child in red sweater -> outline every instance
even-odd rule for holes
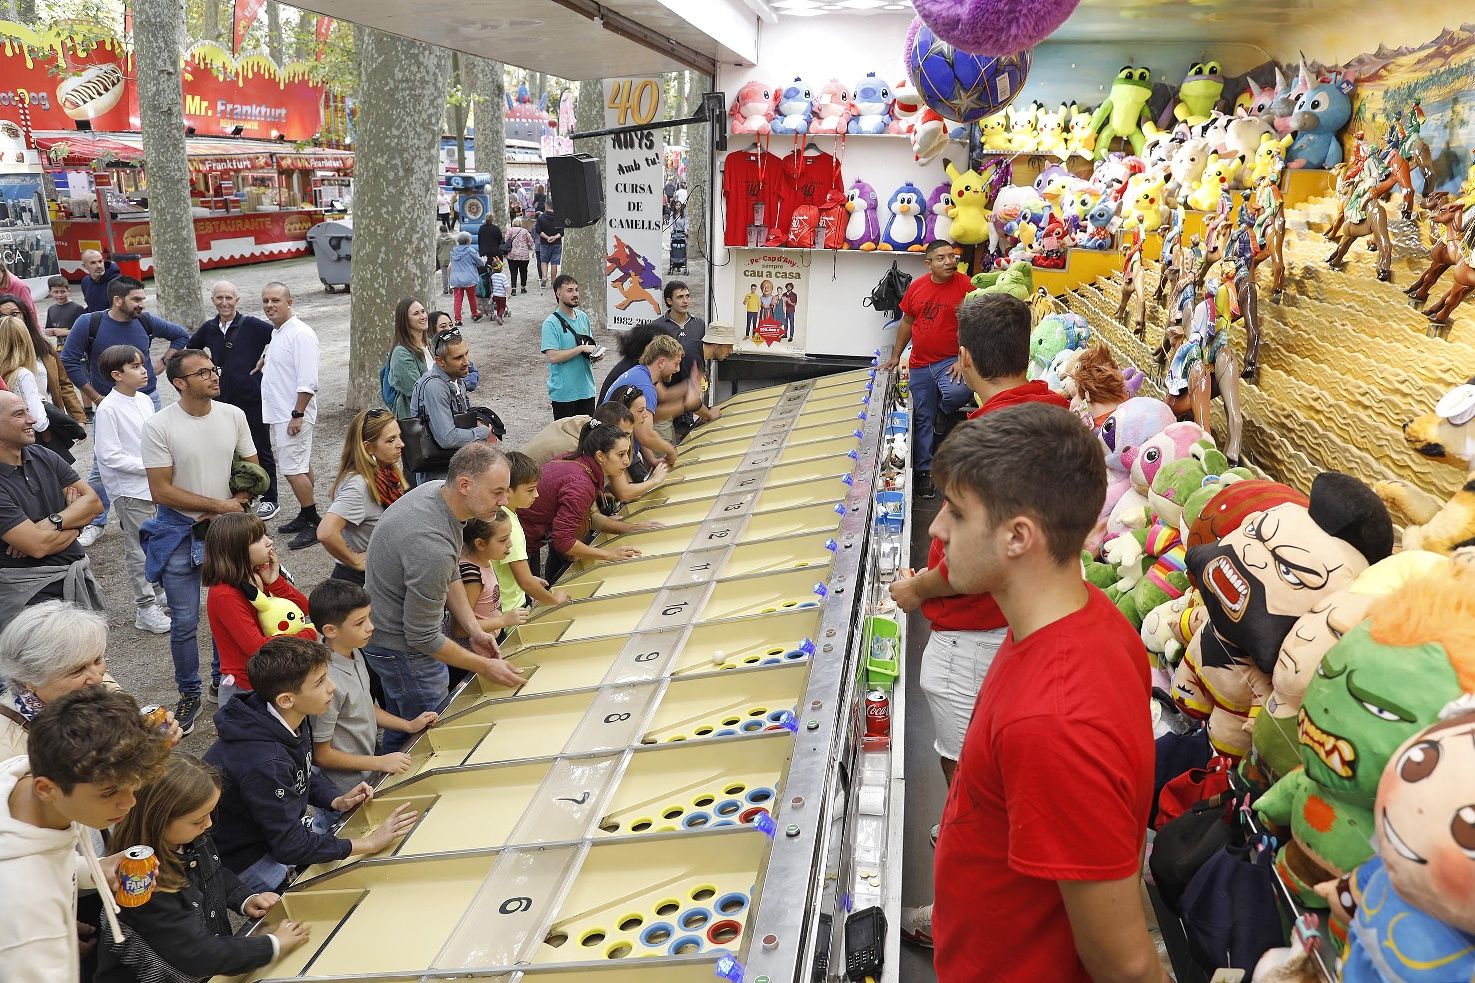
[[[253,690],[246,669],[247,662],[272,635],[290,634],[313,640],[319,639],[304,613],[308,608],[308,600],[283,573],[265,524],[252,513],[229,513],[213,519],[206,536],[202,581],[208,588],[206,612],[219,657],[221,678],[219,700],[222,706],[235,694]],[[290,624],[304,626],[293,630],[264,632],[252,600],[264,594],[284,600],[296,607],[296,618],[289,618]]]

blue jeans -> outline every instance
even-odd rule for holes
[[[332,835],[333,828],[341,821],[343,814],[328,808],[315,807],[311,823],[312,832],[322,835]]]
[[[924,366],[910,368],[909,385],[913,400],[913,468],[917,471],[930,471],[933,454],[936,448],[936,424],[938,416],[952,413],[969,404],[973,395],[964,382],[951,380],[947,370],[958,361],[957,356]]]
[[[425,655],[375,646],[366,646],[363,651],[370,667],[377,673],[383,686],[386,711],[408,721],[427,711],[438,711],[449,696],[449,672],[446,664]],[[414,736],[391,730],[384,735],[382,750],[385,754],[400,750]]]
[[[276,861],[269,853],[264,855],[244,871],[237,874],[240,882],[254,893],[275,892],[279,890],[292,868]]]
[[[183,696],[199,697],[201,693],[197,637],[201,606],[201,565],[203,561],[203,543],[190,536],[182,541],[167,561],[161,579],[169,605],[171,619],[170,648],[178,691]],[[219,683],[219,655],[212,655],[212,682]]]
[[[100,528],[106,528],[111,501],[103,485],[100,475],[99,465],[94,450],[94,456],[90,472],[86,480],[89,485],[98,496],[103,506],[102,512],[90,523]],[[156,390],[149,394],[156,412],[161,408],[160,398]],[[95,450],[96,442],[95,423],[93,429],[93,445]]]

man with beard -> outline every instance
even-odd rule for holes
[[[613,392],[626,385],[632,385],[641,390],[648,407],[656,406],[658,399],[657,384],[669,386],[672,376],[679,370],[685,351],[678,339],[666,334],[657,334],[649,343],[641,357],[641,361],[616,379],[609,388]],[[666,465],[674,467],[677,456],[675,445],[660,434],[655,425],[655,413],[647,413],[637,424],[634,434],[638,445],[656,457],[664,457]]]
[[[942,543],[952,585],[963,594],[991,593],[1010,626],[980,693],[943,815],[935,859],[934,964],[940,981],[1163,981],[1167,978],[1149,939],[1140,898],[1140,865],[1154,774],[1148,662],[1140,637],[1105,595],[1083,581],[1078,556],[1105,499],[1106,473],[1098,441],[1076,416],[1058,407],[1028,402],[959,425],[938,451],[933,470],[946,501],[929,531]],[[979,932],[979,913],[986,913],[988,932]]]

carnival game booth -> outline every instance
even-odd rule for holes
[[[305,233],[351,192],[352,152],[327,149],[294,150],[279,142],[228,138],[189,137],[186,141],[197,244],[202,268],[234,266],[308,254]],[[148,185],[141,138],[138,134],[41,131],[34,137],[47,163],[47,187],[61,270],[73,280],[81,278],[81,252],[97,248],[107,255],[136,254],[146,276],[152,267],[147,205]]]

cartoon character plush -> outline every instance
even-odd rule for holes
[[[1222,158],[1216,154],[1211,154],[1206,163],[1200,181],[1186,199],[1189,206],[1198,210],[1208,212],[1217,210],[1220,204],[1221,196],[1231,188],[1234,180],[1244,163],[1244,158],[1238,157]]]
[[[1099,160],[1106,156],[1114,140],[1120,138],[1129,142],[1135,154],[1142,155],[1144,144],[1143,123],[1150,119],[1146,105],[1152,94],[1151,72],[1150,68],[1126,66],[1118,74],[1112,84],[1107,100],[1096,110],[1091,123],[1091,129],[1095,136],[1095,157]]]
[[[1116,208],[1112,202],[1102,199],[1090,209],[1086,217],[1086,227],[1078,234],[1077,247],[1095,250],[1109,250],[1114,246],[1111,226],[1116,218]]]
[[[1174,677],[1174,699],[1186,713],[1209,719],[1210,740],[1222,753],[1240,757],[1252,743],[1245,727],[1259,694],[1269,692],[1268,675],[1273,668],[1282,642],[1297,620],[1314,605],[1352,582],[1366,567],[1391,553],[1392,523],[1376,495],[1357,479],[1335,472],[1323,472],[1314,480],[1308,507],[1285,503],[1251,515],[1217,542],[1189,547],[1187,567],[1209,610],[1210,622],[1193,640]]]
[[[1208,121],[1210,114],[1218,105],[1224,89],[1224,79],[1220,65],[1216,60],[1192,64],[1179,89],[1177,102],[1164,112],[1159,121],[1160,126],[1170,126],[1174,120],[1192,125],[1198,125]]]
[[[987,225],[987,235],[991,252],[1006,255],[1018,240],[1018,224],[1024,215],[1041,203],[1033,187],[1027,186],[1009,185],[1000,189],[994,199],[990,218]],[[955,179],[953,192],[955,200],[962,201],[958,196],[958,185]],[[955,237],[958,234],[955,220]]]
[[[758,81],[750,81],[739,88],[729,111],[731,132],[740,133],[766,134],[771,132],[771,125],[775,111],[775,95],[772,88]]]
[[[263,634],[269,638],[281,635],[297,635],[307,632],[312,632],[311,638],[317,638],[312,621],[293,601],[268,594],[249,585],[242,589],[255,610],[258,624]]]
[[[880,237],[877,196],[873,188],[866,182],[856,179],[847,190],[845,206],[848,214],[845,232],[845,243],[848,248],[868,251],[877,248]]]
[[[1006,113],[1001,112],[986,117],[979,123],[983,148],[988,151],[999,152],[1006,152],[1010,151],[1009,122]]]
[[[1244,156],[1247,161],[1253,161],[1259,150],[1263,138],[1276,136],[1272,122],[1268,119],[1259,117],[1237,117],[1231,117],[1226,126],[1223,144],[1223,153],[1231,156]],[[1247,171],[1241,174],[1242,180],[1248,176]]]
[[[1037,152],[1064,159],[1069,155],[1066,132],[1069,109],[1062,103],[1056,110],[1039,109],[1036,118],[1037,142]]]
[[[1420,550],[1404,550],[1375,563],[1344,588],[1317,603],[1295,623],[1282,642],[1271,675],[1269,692],[1264,695],[1262,712],[1253,719],[1252,734],[1254,760],[1275,776],[1285,775],[1300,765],[1298,720],[1306,689],[1326,653],[1336,641],[1365,619],[1373,603],[1412,580],[1449,569],[1449,558]]]
[[[1351,118],[1352,106],[1350,95],[1357,79],[1353,73],[1335,73],[1312,82],[1304,63],[1300,71],[1306,90],[1296,101],[1290,122],[1297,135],[1286,156],[1288,167],[1329,169],[1342,162],[1343,153],[1338,134]]]
[[[1206,616],[1196,592],[1191,589],[1185,593],[1154,608],[1143,618],[1140,635],[1148,652],[1158,657],[1160,665],[1175,666],[1180,662],[1188,644]]]
[[[1037,153],[1039,146],[1039,135],[1037,127],[1038,117],[1042,109],[1038,102],[1025,105],[1012,105],[1006,111],[1009,121],[1009,149],[1016,153]]]
[[[1100,190],[1085,181],[1077,181],[1062,198],[1060,205],[1060,211],[1068,229],[1074,236],[1087,227],[1087,215],[1101,199]]]
[[[1435,721],[1445,706],[1475,689],[1475,570],[1457,565],[1446,573],[1416,579],[1373,604],[1366,619],[1329,648],[1307,686],[1299,720],[1301,767],[1278,780],[1253,806],[1262,818],[1291,830],[1292,838],[1277,855],[1276,866],[1306,905],[1325,906],[1314,886],[1347,875],[1373,855],[1372,837],[1388,837],[1391,849],[1406,848],[1432,825],[1415,825],[1406,812],[1374,814],[1375,798],[1384,770],[1401,744]],[[1469,785],[1462,789],[1469,805]]]
[[[927,211],[925,239],[928,242],[939,239],[952,242],[952,228],[953,222],[951,214],[955,206],[951,191],[951,182],[945,181],[935,187],[927,198],[926,207]]]
[[[812,115],[812,105],[814,94],[812,87],[800,77],[796,77],[778,91],[776,104],[777,112],[771,123],[771,132],[778,134],[805,134],[809,132]]]
[[[1253,186],[1263,179],[1278,181],[1284,168],[1284,155],[1294,138],[1289,135],[1276,139],[1271,133],[1264,133],[1254,155],[1253,163],[1250,174],[1250,182]]]
[[[1027,262],[1017,262],[1009,264],[1004,270],[988,271],[976,274],[971,279],[975,289],[968,295],[995,293],[1004,293],[1026,302],[1030,301],[1033,291],[1033,266]]]
[[[951,183],[950,192],[953,204],[947,214],[951,221],[951,241],[966,245],[975,245],[987,239],[991,241],[994,234],[990,218],[988,199],[988,187],[983,177],[975,170],[958,171],[949,160],[944,160],[945,174]]]
[[[1072,103],[1069,111],[1067,137],[1067,148],[1070,156],[1079,156],[1088,160],[1092,158],[1095,145],[1096,135],[1091,125],[1092,119],[1092,110],[1088,107],[1081,107]]]
[[[1168,209],[1165,202],[1166,180],[1160,173],[1147,177],[1124,196],[1122,229],[1130,231],[1140,229],[1143,234],[1149,234],[1159,229],[1167,219]]]
[[[1434,412],[1404,423],[1405,439],[1416,452],[1426,457],[1469,470],[1465,484],[1444,504],[1404,481],[1380,481],[1375,486],[1376,491],[1390,507],[1408,522],[1404,529],[1402,543],[1404,549],[1421,549],[1444,553],[1475,545],[1475,376],[1467,382],[1455,387],[1437,403]]]
[[[850,93],[838,80],[832,78],[820,90],[813,102],[810,132],[822,134],[839,134],[847,132],[850,110]]]
[[[1254,118],[1269,116],[1275,97],[1275,89],[1273,85],[1261,86],[1251,77],[1245,76],[1246,87],[1236,100],[1234,108],[1235,114]]]
[[[1206,440],[1212,446],[1213,440],[1210,434],[1195,423],[1184,421],[1174,423],[1123,455],[1123,463],[1128,469],[1130,487],[1121,496],[1108,516],[1106,530],[1108,539],[1131,529],[1144,529],[1148,522],[1148,491],[1161,468],[1170,463],[1188,457],[1197,445]]]
[[[876,72],[870,72],[856,85],[849,107],[850,117],[847,132],[854,134],[880,134],[886,131],[892,120],[890,112],[892,101],[892,93],[888,85],[878,78]]]
[[[1168,166],[1170,195],[1175,202],[1182,196],[1186,196],[1199,184],[1210,156],[1209,143],[1201,138],[1192,138],[1182,142],[1174,152]]]
[[[1175,417],[1162,401],[1146,397],[1134,397],[1121,404],[1102,425],[1098,437],[1105,453],[1108,481],[1107,496],[1100,516],[1104,519],[1130,486],[1131,463],[1143,444],[1175,422]],[[1035,363],[1036,335],[1031,333],[1031,374]],[[1035,331],[1039,332],[1046,322],[1042,321]]]
[[[887,204],[889,216],[878,247],[883,250],[912,251],[925,251],[925,196],[919,188],[909,182],[895,189]]]
[[[914,161],[919,164],[927,164],[939,156],[946,147],[949,137],[945,120],[928,107],[918,117],[911,136],[911,144],[914,155]]]
[[[915,85],[906,77],[892,85],[893,102],[892,107],[892,120],[886,129],[888,133],[904,135],[911,133],[919,115],[926,106]]]
[[[1343,920],[1351,916],[1341,979],[1347,983],[1423,983],[1475,979],[1475,853],[1470,846],[1475,827],[1471,790],[1475,788],[1475,707],[1458,700],[1442,711],[1439,720],[1411,737],[1391,755],[1378,786],[1375,802],[1376,854],[1341,881],[1320,886],[1319,892]]]

